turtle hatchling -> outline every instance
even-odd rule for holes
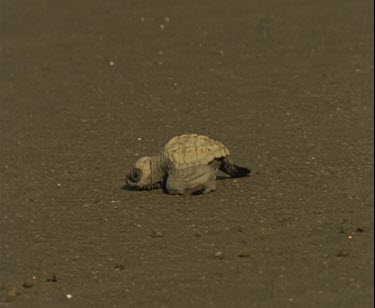
[[[216,190],[216,174],[218,169],[233,178],[248,176],[252,170],[235,165],[229,157],[230,153],[226,146],[221,143],[206,136],[195,134],[184,134],[173,138],[167,143],[159,155],[139,158],[126,175],[126,183],[128,187],[140,190],[148,190],[162,188],[170,194],[192,194],[207,193]]]

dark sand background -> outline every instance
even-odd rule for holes
[[[146,1],[41,1],[1,0],[1,13],[1,151],[1,225],[0,306],[15,307],[373,307],[373,0],[345,0],[317,1],[276,0],[190,1],[174,0]],[[205,134],[226,144],[239,164],[251,167],[254,173],[249,178],[219,181],[217,193],[192,197],[174,197],[159,192],[130,192],[122,189],[125,169],[141,155],[156,153],[174,135],[193,132]]]

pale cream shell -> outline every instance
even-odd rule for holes
[[[164,156],[171,162],[176,169],[182,169],[193,166],[203,164],[208,164],[216,159],[228,156],[230,153],[226,146],[219,142],[202,135],[194,134],[187,134],[185,135],[177,136],[171,139],[166,145],[163,152]]]

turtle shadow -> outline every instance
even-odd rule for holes
[[[134,187],[130,186],[126,184],[121,187],[121,190],[132,192],[139,192],[140,190]],[[217,181],[222,181],[226,180],[233,179],[233,178],[227,175],[217,175],[216,178]],[[166,192],[164,185],[160,188],[165,192]]]
[[[130,191],[138,191],[140,190],[136,188],[128,185],[126,184],[121,187],[121,190]],[[222,175],[218,175],[216,178],[217,182],[218,181],[228,180],[232,178],[229,176]]]
[[[121,190],[132,192],[143,192],[148,191],[146,192],[162,189],[162,187],[157,188],[145,189],[140,189],[136,187],[129,186],[125,184],[121,188]]]
[[[125,184],[125,186],[124,184],[121,188],[121,190],[130,191],[138,191],[136,188],[129,186]]]
[[[216,178],[217,181],[221,181],[231,179],[231,177],[229,176],[224,176],[218,175]]]

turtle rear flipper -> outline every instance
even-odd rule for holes
[[[251,171],[252,170],[245,167],[241,167],[234,164],[229,158],[226,157],[222,159],[221,162],[219,169],[220,170],[225,173],[227,173],[230,177],[235,178],[242,177],[250,175]]]

